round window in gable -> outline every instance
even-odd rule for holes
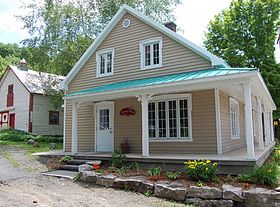
[[[124,28],[128,28],[130,25],[130,20],[129,19],[125,19],[123,22],[123,26]]]

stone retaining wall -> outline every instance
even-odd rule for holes
[[[191,186],[187,188],[178,182],[164,181],[159,181],[154,183],[150,181],[144,176],[122,177],[118,177],[114,175],[96,175],[95,173],[88,171],[81,172],[81,180],[88,182],[95,183],[101,186],[134,191],[149,195],[153,195],[157,197],[196,205],[202,207],[230,207],[234,206],[247,207],[273,207],[280,206],[280,192],[269,190],[262,188],[254,188],[247,190],[242,190],[242,188],[224,184],[221,190],[214,187],[202,186],[204,187]]]

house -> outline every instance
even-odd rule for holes
[[[53,106],[50,97],[44,95],[47,89],[51,87],[54,90],[58,90],[58,84],[65,78],[62,76],[41,72],[28,69],[26,61],[23,58],[20,62],[18,66],[9,65],[4,73],[0,82],[0,129],[11,128],[24,131],[38,135],[63,135],[63,110],[57,109]]]
[[[65,92],[64,100],[65,110],[65,129],[64,133],[65,151],[76,155],[91,154],[96,156],[105,152],[112,152],[119,149],[121,142],[127,138],[131,148],[131,153],[127,157],[143,159],[182,160],[203,158],[224,161],[234,160],[238,165],[242,161],[248,165],[248,161],[259,165],[266,159],[274,145],[272,114],[276,107],[258,69],[250,68],[232,68],[222,59],[199,47],[176,33],[176,25],[172,23],[162,25],[124,4],[76,64],[62,83],[61,87]]]

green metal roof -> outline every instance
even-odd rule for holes
[[[64,96],[66,97],[89,94],[94,93],[99,93],[103,92],[120,90],[125,89],[141,87],[154,85],[170,83],[175,82],[191,80],[204,78],[215,77],[224,75],[237,74],[249,72],[258,69],[250,68],[216,68],[214,69],[200,70],[181,73],[168,75],[154,77],[139,79],[113,83],[95,87],[67,94]]]

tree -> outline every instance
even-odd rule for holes
[[[97,1],[87,0],[33,0],[32,4],[23,4],[22,8],[30,12],[26,15],[17,17],[24,23],[24,28],[28,29],[31,38],[24,40],[23,42],[25,46],[33,48],[28,50],[25,54],[30,57],[29,62],[32,66],[46,72],[50,72],[62,75],[66,75],[100,32],[120,7],[122,4],[126,3],[145,13],[150,15],[155,19],[162,21],[169,18],[174,18],[171,14],[172,6],[179,4],[181,0],[150,0],[146,1],[138,0],[95,0]]]
[[[278,107],[280,107],[280,65],[276,63],[274,55],[275,47],[274,49],[277,28],[280,24],[280,0],[233,0],[229,8],[216,15],[214,19],[210,21],[206,34],[206,38],[204,42],[205,47],[211,52],[224,59],[233,67],[251,67],[260,69],[275,102]],[[279,110],[275,115],[275,117],[280,117]]]
[[[21,56],[21,48],[16,44],[9,44],[0,43],[0,77],[6,69],[9,64],[13,65],[13,64],[17,65],[20,60]]]

